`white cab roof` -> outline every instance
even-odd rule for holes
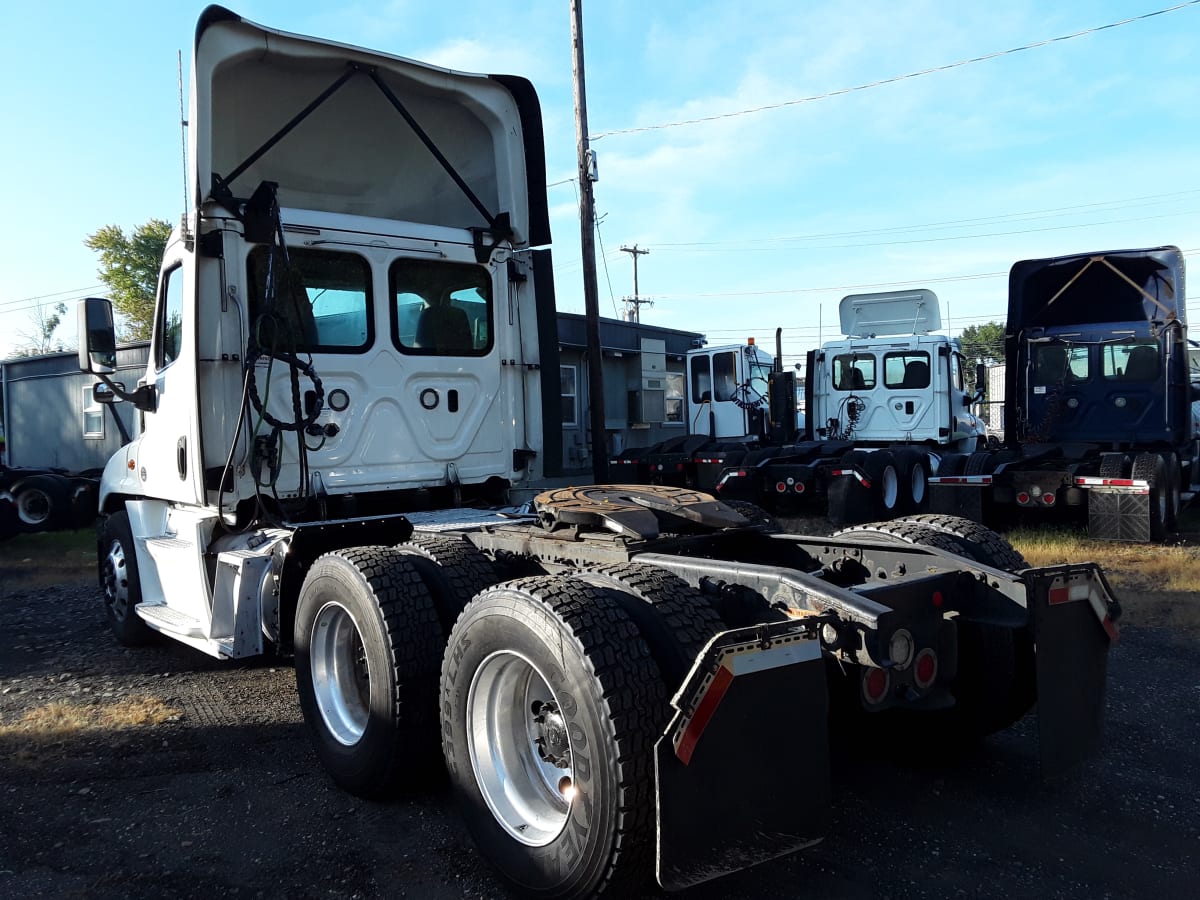
[[[910,290],[850,295],[843,298],[838,306],[842,333],[849,337],[922,334],[941,329],[940,309],[936,295],[929,289]]]

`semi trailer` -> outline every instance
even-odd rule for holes
[[[208,7],[197,25],[192,68],[189,155],[195,202],[165,248],[147,371],[136,386],[115,382],[112,306],[100,297],[80,302],[80,366],[106,384],[96,398],[134,404],[145,416],[143,432],[111,458],[101,478],[98,560],[105,612],[117,640],[132,646],[161,635],[223,660],[275,653],[293,656],[301,707],[319,760],[336,784],[365,797],[389,797],[446,772],[476,846],[515,890],[545,897],[617,896],[654,876],[665,888],[678,889],[805,847],[821,839],[831,803],[829,726],[842,714],[938,747],[1005,729],[1037,704],[1042,769],[1062,773],[1096,752],[1101,738],[1106,662],[1121,610],[1094,564],[1033,569],[987,528],[949,517],[919,517],[822,537],[782,534],[708,495],[681,487],[604,485],[543,490],[527,510],[503,505],[509,491],[538,482],[542,430],[556,428],[554,337],[540,117],[535,91],[523,78],[460,74],[402,58],[263,28],[219,7]],[[790,778],[763,759],[787,758]]]

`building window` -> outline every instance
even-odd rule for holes
[[[577,369],[572,366],[560,366],[562,425],[566,427],[576,427],[578,423]]]
[[[665,406],[664,423],[684,424],[684,397],[685,377],[683,373],[667,373],[665,377]]]
[[[104,428],[104,407],[94,400],[92,384],[82,387],[82,415],[83,437],[91,439],[103,439],[105,435]]]

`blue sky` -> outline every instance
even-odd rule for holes
[[[611,316],[633,287],[629,244],[651,250],[638,263],[644,322],[705,332],[711,341],[772,340],[775,326],[784,326],[787,361],[835,334],[837,301],[848,292],[918,286],[934,288],[955,334],[963,325],[1004,318],[1006,271],[1017,258],[1176,243],[1194,266],[1200,250],[1200,73],[1194,62],[1200,35],[1200,5],[1025,51],[837,96],[675,128],[656,126],[808,98],[1065,35],[1173,6],[1172,0],[941,2],[584,0],[589,120],[601,174],[595,192],[604,252],[599,271],[601,312]],[[198,3],[86,3],[8,4],[0,37],[0,121],[7,123],[0,158],[8,209],[0,229],[5,264],[0,286],[0,358],[22,342],[34,304],[103,293],[85,235],[108,223],[128,229],[154,216],[177,221],[184,206],[176,51],[184,50],[185,80]],[[232,7],[253,21],[467,70],[525,74],[539,90],[544,114],[559,309],[582,312],[569,2],[322,2],[250,0]],[[59,335],[74,340],[73,308]]]

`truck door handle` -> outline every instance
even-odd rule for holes
[[[187,441],[186,437],[180,437],[177,442],[177,467],[180,479],[182,480],[186,479],[187,471]]]

